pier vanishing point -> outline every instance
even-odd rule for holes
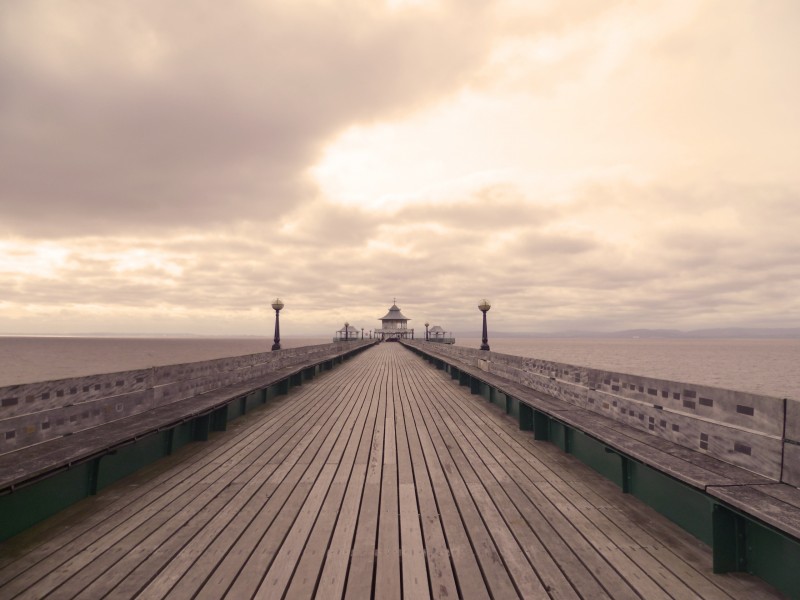
[[[393,343],[356,340],[242,357],[3,388],[0,392],[0,520],[0,598],[376,598],[743,599],[800,598],[800,493],[798,489],[798,402],[599,371],[416,340]]]

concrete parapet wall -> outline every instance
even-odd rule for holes
[[[285,349],[277,352],[269,352],[121,372],[0,387],[0,454],[73,433],[144,412],[158,406],[171,403],[231,385],[240,384],[266,376],[270,372],[322,356],[342,352],[373,341],[326,344]]]
[[[800,402],[768,396],[713,387],[607,371],[456,346],[449,346],[409,340],[405,343],[445,355],[483,369],[564,401],[611,418],[622,423],[776,480],[800,487]]]

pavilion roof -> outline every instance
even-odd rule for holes
[[[381,321],[392,320],[410,320],[401,313],[400,308],[399,309],[395,303],[390,308],[388,313],[380,319]]]

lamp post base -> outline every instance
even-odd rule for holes
[[[480,350],[490,351],[490,348],[488,344],[482,344],[480,348]]]
[[[280,343],[274,343],[272,346],[272,351],[279,350],[281,349],[281,347]]]

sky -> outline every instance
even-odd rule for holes
[[[800,3],[795,0],[652,0],[589,2],[584,0],[194,0],[177,3],[154,0],[3,0],[0,14],[0,334],[93,333],[271,335],[275,317],[269,303],[278,295],[285,303],[280,322],[284,335],[330,335],[344,323],[374,329],[394,299],[419,332],[426,321],[454,331],[480,331],[479,300],[490,299],[489,329],[508,331],[618,330],[632,328],[799,327],[800,313]]]

